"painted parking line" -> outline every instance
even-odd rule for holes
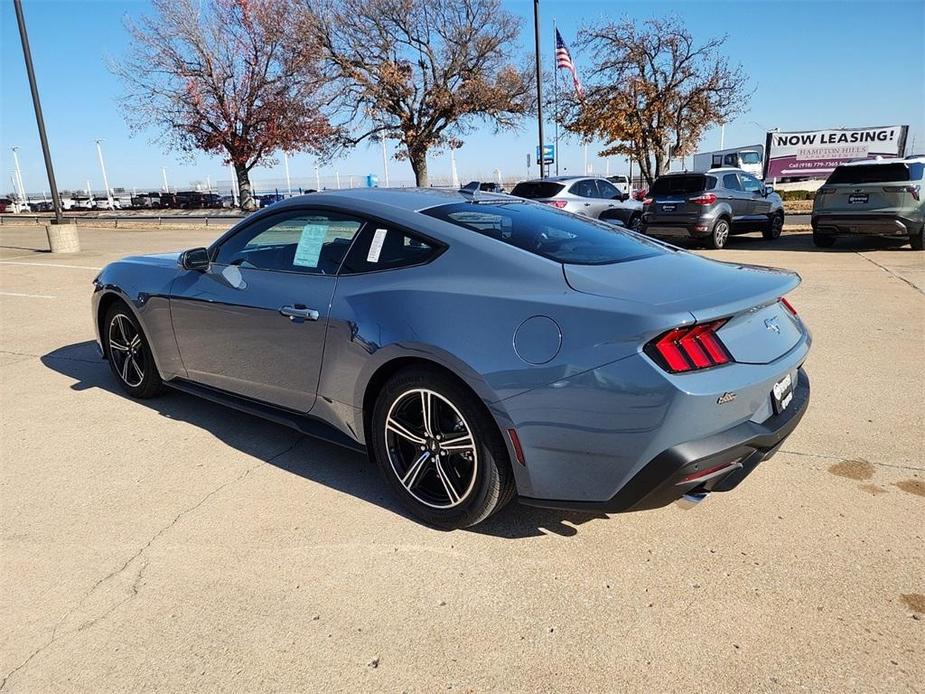
[[[9,265],[60,268],[95,270],[100,270],[101,266],[88,266],[80,265],[60,264],[36,262],[0,261],[0,264]]]
[[[48,299],[56,299],[56,296],[45,295],[24,293],[10,292],[0,291],[0,296],[6,296],[27,298]]]

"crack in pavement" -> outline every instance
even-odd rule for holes
[[[785,449],[781,448],[778,452],[803,457],[810,457],[843,462],[851,462],[857,460],[853,458],[844,458],[840,456],[816,453],[810,453]],[[869,461],[865,459],[866,462],[873,466],[880,467],[903,470],[908,470],[921,473],[923,469],[912,466]]]
[[[59,630],[73,613],[77,611],[96,591],[100,586],[123,573],[133,562],[144,554],[151,546],[156,541],[171,529],[184,517],[197,510],[210,499],[223,490],[244,480],[253,470],[271,463],[290,452],[307,436],[301,433],[290,445],[278,453],[247,468],[235,478],[219,485],[207,493],[195,504],[179,512],[172,521],[159,530],[116,570],[112,571],[94,583],[92,587],[84,593],[80,600],[63,615],[54,626],[49,639],[29,654],[22,662],[7,673],[0,681],[0,690],[4,689],[10,678],[25,667],[36,657],[62,638],[58,634]],[[130,594],[124,599],[116,603],[99,616],[83,623],[69,634],[88,629],[106,618],[117,609],[135,598],[138,594],[142,577],[150,561],[145,557],[130,587]]]
[[[925,295],[925,291],[924,291],[911,281],[898,274],[889,268],[866,256],[860,251],[855,251],[856,254],[867,261],[871,263],[885,272],[889,275],[905,283],[918,292]]]

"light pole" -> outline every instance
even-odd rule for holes
[[[162,173],[164,192],[170,193],[167,177],[166,171],[166,167],[162,167]]]
[[[320,174],[320,170],[317,162],[314,167],[315,178],[316,186],[316,191],[321,191]]]
[[[60,200],[58,193],[44,122],[34,71],[21,0],[13,0],[21,41],[22,47],[40,139],[55,212],[55,224],[63,224]],[[68,251],[72,245],[78,249],[80,248],[75,235],[73,239],[67,239]]]
[[[26,195],[22,178],[20,165],[18,157],[18,146],[11,147],[15,169],[15,184],[14,188],[18,188],[18,191],[21,203],[27,203]]]
[[[380,134],[380,140],[382,152],[383,168],[384,181],[385,187],[390,187],[389,171],[388,166],[387,151],[386,138]]]
[[[231,175],[231,193],[233,201],[233,205],[237,208],[239,205],[239,198],[237,189],[235,171],[233,165],[229,162],[229,168]]]
[[[102,139],[97,139],[96,144],[103,180],[109,207],[110,209],[114,209],[113,199],[106,172],[101,146]]]
[[[460,188],[460,183],[458,175],[456,162],[455,155],[455,147],[451,145],[450,147],[451,165],[451,186],[454,188]]]
[[[284,162],[285,172],[287,187],[287,193],[290,198],[292,194],[290,175],[289,164],[289,160],[288,155],[284,149]]]
[[[720,142],[720,150],[724,149],[724,139],[725,123],[721,123]]]
[[[540,33],[539,18],[539,0],[534,0],[535,57],[536,84],[537,96],[537,114],[539,149],[539,155],[538,160],[541,179],[546,177],[545,159],[543,149],[544,145],[542,84],[541,71]]]

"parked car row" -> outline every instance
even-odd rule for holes
[[[131,208],[136,209],[213,209],[225,207],[225,199],[220,195],[215,193],[194,191],[183,191],[175,193],[152,192],[135,195],[131,197]]]

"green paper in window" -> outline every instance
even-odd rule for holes
[[[303,228],[296,250],[293,262],[294,266],[317,268],[323,244],[327,231],[327,225],[311,224],[306,224]]]

